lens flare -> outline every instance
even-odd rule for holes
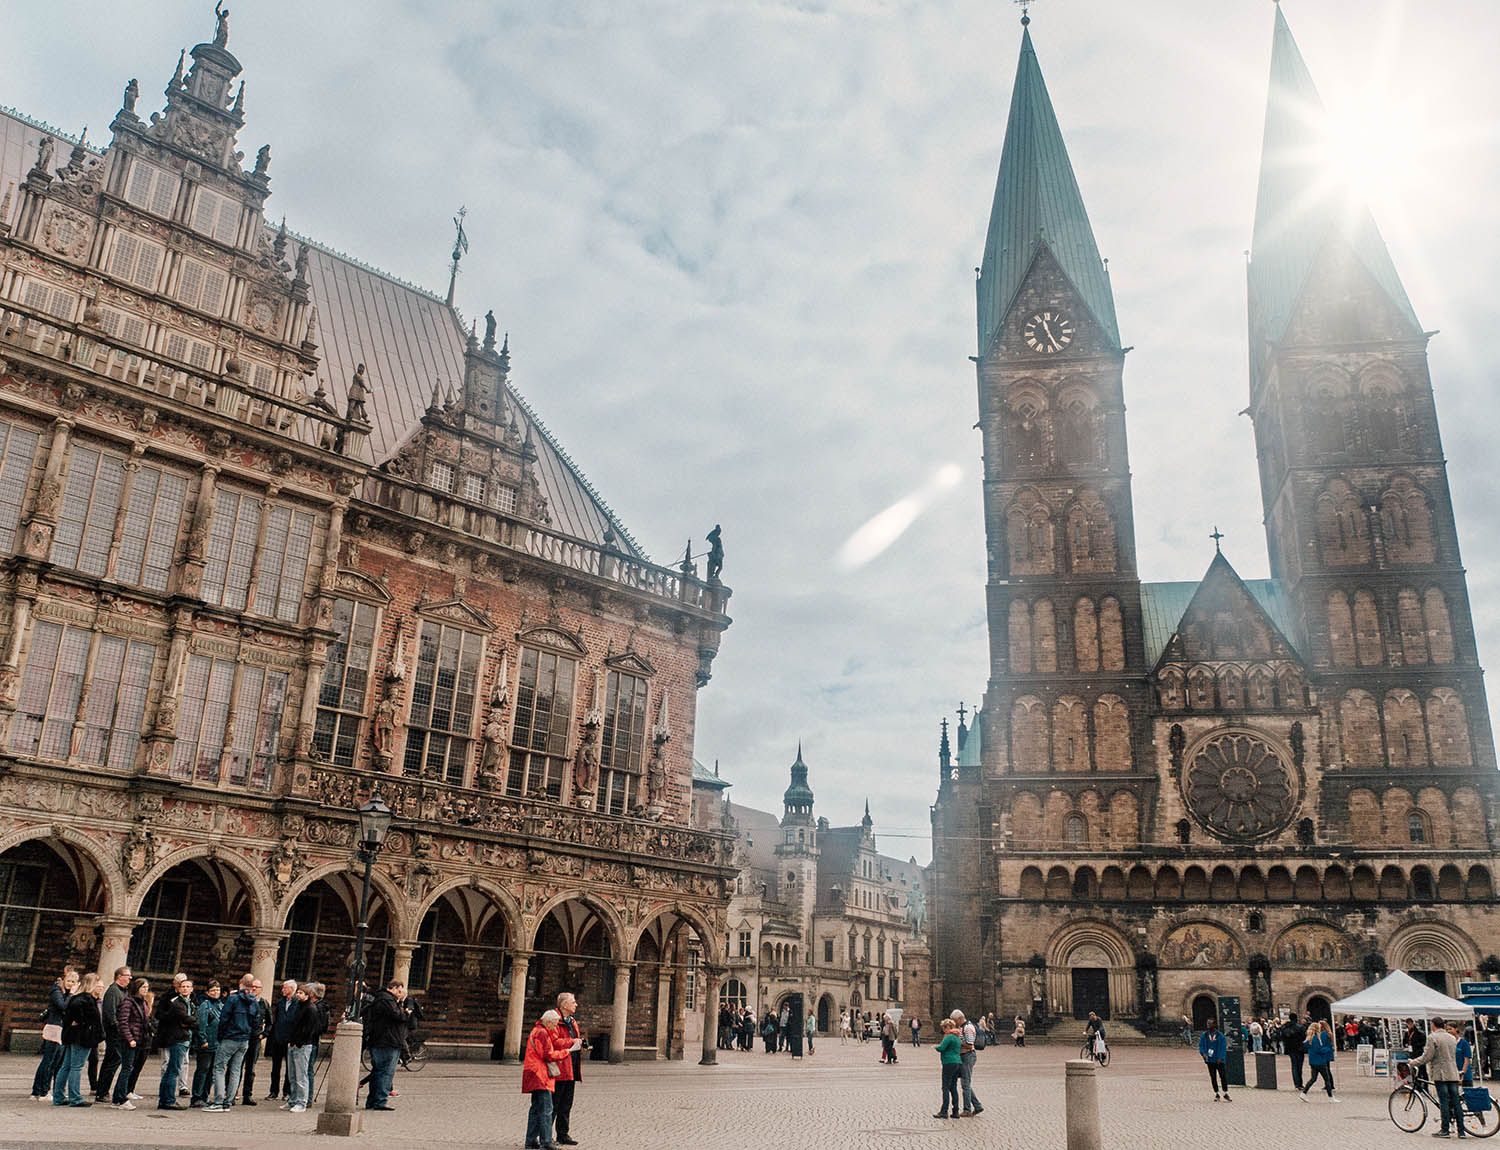
[[[845,571],[855,570],[867,564],[886,550],[926,511],[962,481],[962,469],[952,463],[942,466],[923,487],[897,501],[872,517],[852,534],[837,553],[837,564]]]

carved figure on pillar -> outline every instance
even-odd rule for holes
[[[708,582],[713,583],[719,583],[723,566],[724,556],[724,551],[721,539],[721,526],[717,524],[707,535],[709,546],[706,575]]]
[[[259,176],[264,176],[268,174],[268,170],[271,152],[270,145],[266,144],[261,146],[257,153],[253,174]]]
[[[348,395],[348,401],[345,418],[352,422],[369,423],[366,401],[370,393],[365,366],[362,362],[357,367],[351,380]]]
[[[578,748],[575,753],[573,768],[573,789],[576,805],[584,809],[592,809],[597,786],[600,763],[599,739],[600,723],[588,721],[594,716],[585,716]]]
[[[132,78],[128,82],[124,90],[122,102],[122,111],[127,114],[134,115],[139,93],[139,86],[136,78]]]
[[[143,820],[138,820],[122,846],[122,869],[128,885],[132,888],[136,886],[153,864],[155,851],[155,841],[152,833]]]
[[[52,162],[55,146],[55,142],[51,136],[43,135],[38,146],[38,158],[32,170],[33,173],[39,173],[43,175],[49,175],[49,169]]]
[[[653,747],[647,770],[647,791],[646,814],[648,818],[660,819],[665,809],[667,779],[665,760],[665,748],[671,737],[669,713],[669,696],[663,694],[656,724],[652,731]]]
[[[213,46],[220,49],[226,49],[229,35],[229,19],[230,11],[220,3],[215,6],[216,26]]]
[[[483,785],[493,787],[498,781],[500,771],[504,763],[508,747],[505,737],[504,711],[498,706],[492,706],[486,717],[483,729],[483,744],[480,768],[480,775]]]
[[[389,770],[392,764],[397,730],[400,725],[400,704],[395,696],[398,689],[395,680],[388,682],[386,694],[376,708],[373,729],[373,741],[379,767],[383,770]]]

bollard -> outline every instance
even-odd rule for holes
[[[361,1133],[362,1115],[356,1106],[360,1071],[360,1057],[363,1029],[361,1023],[345,1020],[338,1023],[335,1032],[329,1068],[325,1085],[325,1108],[318,1116],[317,1133],[347,1136]]]
[[[1097,1086],[1097,1065],[1091,1060],[1068,1060],[1066,1064],[1065,1092],[1066,1150],[1102,1150],[1102,1137]]]

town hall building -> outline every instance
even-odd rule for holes
[[[1160,584],[1139,581],[1127,454],[1122,342],[1111,288],[1027,29],[1024,34],[977,293],[990,667],[982,709],[952,754],[943,742],[929,876],[933,1008],[1027,1015],[1042,1026],[1096,1012],[1146,1028],[1187,1015],[1199,1026],[1222,995],[1239,995],[1245,1014],[1283,1008],[1326,1015],[1330,1003],[1396,967],[1452,994],[1466,975],[1500,971],[1500,914],[1494,903],[1497,804],[1495,752],[1428,370],[1424,332],[1368,209],[1346,212],[1344,190],[1324,187],[1316,131],[1324,116],[1313,81],[1278,7],[1249,278],[1249,389],[1272,578],[1244,580],[1215,541],[1201,578]]]

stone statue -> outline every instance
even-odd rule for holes
[[[597,784],[600,765],[600,754],[598,744],[599,725],[594,723],[586,723],[575,756],[573,767],[574,794],[578,797],[580,806],[591,807]]]
[[[646,781],[647,787],[647,808],[659,811],[664,807],[666,791],[666,771],[664,761],[664,740],[658,742],[648,764]]]
[[[134,115],[139,93],[139,86],[136,78],[131,78],[124,89],[122,104],[122,111],[128,114]]]
[[[229,9],[218,2],[215,7],[216,23],[215,36],[213,42],[214,48],[226,49],[229,35]]]
[[[262,176],[267,175],[270,158],[270,145],[266,144],[261,146],[257,153],[253,174]]]
[[[38,159],[33,170],[46,174],[52,163],[55,146],[55,141],[51,136],[43,135],[38,146]]]
[[[308,279],[309,246],[303,242],[299,247],[295,262],[295,280],[302,283],[306,283]]]
[[[399,705],[389,692],[376,707],[373,734],[374,744],[377,755],[388,761],[392,757],[395,737],[399,719]]]
[[[484,339],[484,346],[486,350],[493,349],[495,342],[497,323],[493,310],[488,310],[485,317],[486,331]]]
[[[925,906],[925,894],[920,884],[916,884],[909,895],[906,911],[906,921],[910,931],[910,938],[915,939],[920,938],[925,924],[926,913]]]
[[[1257,1010],[1269,1010],[1271,999],[1270,989],[1266,975],[1263,970],[1257,970],[1254,974],[1252,979],[1253,993],[1253,1001]]]
[[[1034,1004],[1044,1001],[1044,974],[1040,968],[1033,968],[1030,978],[1031,997]]]
[[[498,775],[508,748],[504,735],[504,727],[503,714],[497,706],[488,712],[483,729],[483,745],[480,772],[482,776],[493,777]]]
[[[721,528],[717,523],[707,536],[709,550],[707,558],[707,580],[711,583],[718,583],[723,566],[724,552],[721,539]]]
[[[359,363],[352,378],[348,394],[348,401],[345,418],[353,422],[368,423],[369,419],[366,407],[366,401],[369,395],[369,390],[365,364]]]

